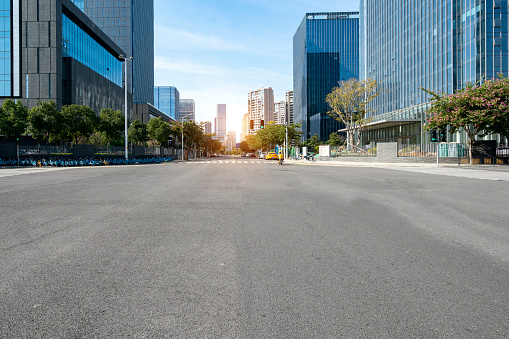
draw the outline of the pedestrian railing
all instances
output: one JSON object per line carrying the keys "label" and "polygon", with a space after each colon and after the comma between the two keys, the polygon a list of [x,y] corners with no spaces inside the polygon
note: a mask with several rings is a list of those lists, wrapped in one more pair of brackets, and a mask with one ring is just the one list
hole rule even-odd
{"label": "pedestrian railing", "polygon": [[398,157],[437,157],[437,150],[439,157],[468,157],[468,144],[454,143],[434,143],[430,144],[398,144]]}
{"label": "pedestrian railing", "polygon": [[375,145],[367,145],[359,146],[351,145],[349,146],[341,146],[331,147],[331,157],[337,158],[338,157],[377,157],[377,149]]}

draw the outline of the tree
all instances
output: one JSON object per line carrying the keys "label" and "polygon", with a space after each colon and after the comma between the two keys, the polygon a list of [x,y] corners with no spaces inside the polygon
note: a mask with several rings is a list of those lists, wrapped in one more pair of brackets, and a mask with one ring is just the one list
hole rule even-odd
{"label": "tree", "polygon": [[52,101],[46,102],[42,101],[38,101],[37,105],[29,110],[29,132],[32,136],[32,137],[40,142],[55,142],[60,141],[60,133],[62,129],[63,119],[61,113],[57,110],[56,103]]}
{"label": "tree", "polygon": [[64,106],[60,110],[62,115],[64,128],[63,131],[63,140],[69,142],[79,143],[80,140],[84,141],[86,139],[97,129],[99,121],[98,118],[92,109],[85,105],[79,105],[73,104]]}
{"label": "tree", "polygon": [[155,145],[165,145],[170,137],[172,132],[170,124],[165,121],[160,117],[150,119],[147,125],[147,129],[150,141],[151,139]]}
{"label": "tree", "polygon": [[115,111],[110,108],[105,108],[101,110],[99,117],[100,119],[99,124],[99,128],[104,134],[107,140],[110,144],[121,145],[123,140],[122,139],[123,134],[125,129],[125,118],[123,113],[119,110]]}
{"label": "tree", "polygon": [[26,130],[29,124],[29,117],[27,108],[19,101],[14,102],[13,100],[9,99],[5,99],[2,106],[0,110],[0,133],[6,136],[10,140],[12,140],[19,137],[26,132]]}
{"label": "tree", "polygon": [[317,149],[322,142],[319,137],[318,134],[314,134],[312,137],[307,139],[302,145],[308,147],[308,151],[309,150],[313,152],[316,152]]}
{"label": "tree", "polygon": [[256,150],[249,147],[249,145],[247,141],[242,141],[240,144],[240,150],[245,153],[254,153]]}
{"label": "tree", "polygon": [[338,82],[339,86],[333,88],[332,92],[326,96],[326,101],[331,109],[328,114],[340,122],[343,123],[347,131],[348,145],[355,145],[355,138],[357,134],[357,146],[360,141],[361,134],[364,127],[369,121],[366,117],[369,110],[368,103],[378,96],[379,92],[377,90],[378,85],[376,81],[368,78],[361,81],[353,79]]}
{"label": "tree", "polygon": [[469,141],[469,154],[470,164],[473,164],[472,152],[475,142],[476,136],[483,136],[493,133],[499,133],[506,136],[509,135],[507,122],[509,121],[509,80],[506,78],[498,78],[500,79],[487,80],[481,85],[477,84],[467,83],[463,89],[458,90],[453,94],[438,93],[422,88],[420,88],[431,95],[431,107],[428,111],[429,116],[426,123],[422,128],[426,131],[437,129],[446,129],[448,125],[450,134],[463,130],[467,134]]}
{"label": "tree", "polygon": [[256,134],[252,134],[254,135],[247,135],[246,138],[246,142],[249,148],[253,150],[258,150],[262,149],[262,144],[260,139],[258,135]]}
{"label": "tree", "polygon": [[133,143],[137,145],[142,145],[147,141],[149,140],[149,136],[147,128],[147,124],[145,124],[139,121],[140,120],[134,120],[130,125],[128,129],[128,141]]}
{"label": "tree", "polygon": [[337,132],[334,132],[330,134],[329,139],[327,142],[328,145],[333,146],[340,146],[344,144],[344,137],[340,136],[339,136]]}

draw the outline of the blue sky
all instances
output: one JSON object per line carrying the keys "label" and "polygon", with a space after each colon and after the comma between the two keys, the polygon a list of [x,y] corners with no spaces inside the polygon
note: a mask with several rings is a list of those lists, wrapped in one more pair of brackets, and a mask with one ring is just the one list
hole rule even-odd
{"label": "blue sky", "polygon": [[217,104],[227,104],[227,129],[240,133],[243,114],[247,113],[247,98],[248,92],[264,87],[273,87],[276,102],[284,99],[285,92],[293,89],[293,35],[307,12],[358,11],[358,1],[335,0],[317,0],[313,1],[295,0],[159,0],[155,0],[155,86],[176,86],[182,99],[194,99],[196,103],[196,121],[213,121]]}

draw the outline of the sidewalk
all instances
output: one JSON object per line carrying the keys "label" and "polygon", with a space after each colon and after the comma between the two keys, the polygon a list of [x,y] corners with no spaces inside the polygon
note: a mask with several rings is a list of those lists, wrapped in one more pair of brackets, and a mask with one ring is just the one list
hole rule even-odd
{"label": "sidewalk", "polygon": [[389,163],[367,162],[329,161],[287,160],[287,163],[292,164],[310,166],[327,166],[350,167],[372,167],[396,170],[410,172],[459,177],[475,179],[503,181],[509,181],[509,165],[457,165],[447,164],[439,165],[428,163]]}

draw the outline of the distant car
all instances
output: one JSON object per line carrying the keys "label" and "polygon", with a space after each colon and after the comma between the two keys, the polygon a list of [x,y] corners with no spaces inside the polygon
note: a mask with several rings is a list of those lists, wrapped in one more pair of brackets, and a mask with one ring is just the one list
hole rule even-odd
{"label": "distant car", "polygon": [[278,156],[277,153],[273,152],[269,152],[265,157],[266,160],[278,160]]}
{"label": "distant car", "polygon": [[253,153],[247,153],[246,156],[249,157],[255,157],[255,154]]}
{"label": "distant car", "polygon": [[217,155],[215,154],[210,154],[209,157],[217,157]]}
{"label": "distant car", "polygon": [[242,153],[241,156],[241,157],[245,157],[248,155],[246,153]]}

